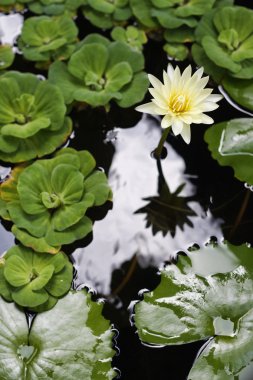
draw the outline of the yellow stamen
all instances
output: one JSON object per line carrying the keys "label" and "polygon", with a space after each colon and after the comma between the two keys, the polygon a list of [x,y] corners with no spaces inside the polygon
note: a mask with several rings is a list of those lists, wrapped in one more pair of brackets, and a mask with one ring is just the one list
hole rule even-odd
{"label": "yellow stamen", "polygon": [[189,106],[189,103],[187,98],[183,95],[177,95],[179,94],[172,96],[171,96],[169,100],[168,104],[172,112],[177,113],[182,113],[188,110]]}

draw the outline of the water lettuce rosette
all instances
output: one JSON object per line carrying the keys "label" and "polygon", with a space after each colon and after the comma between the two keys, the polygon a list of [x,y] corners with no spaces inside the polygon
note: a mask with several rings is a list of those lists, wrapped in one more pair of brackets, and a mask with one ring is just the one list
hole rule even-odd
{"label": "water lettuce rosette", "polygon": [[140,51],[143,49],[143,44],[147,43],[147,39],[146,35],[144,31],[134,26],[131,25],[125,28],[118,26],[117,26],[112,30],[111,35],[112,39],[116,41],[119,41],[127,43],[131,48],[135,50]]}
{"label": "water lettuce rosette", "polygon": [[192,51],[193,57],[197,64],[204,66],[206,72],[212,75],[215,80],[219,81],[225,76],[243,79],[248,79],[253,78],[253,11],[244,7],[236,6],[231,7],[224,7],[215,9],[205,14],[201,20],[196,30],[196,38],[197,44],[193,45]]}
{"label": "water lettuce rosette", "polygon": [[22,11],[24,9],[25,3],[30,3],[28,2],[33,0],[1,0],[0,3],[0,11],[4,12],[8,12],[14,10],[18,11]]}
{"label": "water lettuce rosette", "polygon": [[12,65],[13,62],[15,57],[15,54],[11,46],[7,44],[3,45],[0,45],[0,70],[3,70],[7,68]]}
{"label": "water lettuce rosette", "polygon": [[188,1],[174,0],[130,0],[130,4],[134,15],[141,24],[149,28],[155,28],[162,26],[163,28],[174,29],[185,25],[191,28],[196,27],[198,23],[198,17],[202,15],[214,6],[216,0],[192,0]]}
{"label": "water lettuce rosette", "polygon": [[55,62],[50,66],[49,73],[49,78],[50,82],[57,85],[62,92],[66,103],[69,104],[75,101],[86,103],[94,107],[101,106],[107,106],[112,99],[121,107],[129,107],[143,99],[148,86],[147,74],[143,72],[144,64],[144,58],[141,52],[134,51],[126,44],[122,42],[110,42],[108,39],[97,34],[91,34],[80,43],[79,49],[71,56],[68,64],[61,62]]}
{"label": "water lettuce rosette", "polygon": [[12,232],[23,245],[30,247],[39,252],[58,253],[62,244],[68,244],[84,237],[92,231],[92,220],[86,216],[86,212],[90,207],[103,205],[111,196],[111,191],[106,176],[102,171],[94,170],[96,163],[92,155],[87,151],[79,151],[69,148],[61,149],[52,159],[38,160],[31,164],[15,166],[10,176],[0,187],[0,215],[4,218],[13,222]]}
{"label": "water lettuce rosette", "polygon": [[122,24],[132,16],[132,12],[129,4],[129,0],[117,0],[113,1],[103,0],[85,0],[85,6],[82,8],[84,16],[93,24],[98,27],[106,29],[111,28],[115,25]]}
{"label": "water lettuce rosette", "polygon": [[66,108],[62,94],[57,87],[45,80],[39,79],[36,75],[28,73],[21,73],[13,71],[5,74],[0,77],[0,159],[9,162],[20,162],[43,156],[52,152],[59,146],[64,143],[71,132],[72,121],[65,116]]}
{"label": "water lettuce rosette", "polygon": [[68,258],[62,251],[56,255],[52,255],[48,253],[43,254],[36,252],[29,248],[20,245],[10,248],[0,261],[0,293],[3,298],[8,301],[14,301],[17,305],[28,308],[34,311],[43,311],[51,309],[57,303],[58,299],[66,294],[69,290],[71,286],[73,275],[73,267]]}
{"label": "water lettuce rosette", "polygon": [[29,5],[28,3],[29,10],[36,14],[55,15],[67,14],[74,15],[79,7],[84,4],[85,0],[30,0]]}
{"label": "water lettuce rosette", "polygon": [[18,41],[18,45],[24,56],[28,60],[40,62],[48,62],[56,60],[65,60],[72,54],[75,48],[75,44],[77,41],[78,29],[72,19],[66,16],[60,17],[38,16],[40,17],[31,17],[25,20],[20,37]]}

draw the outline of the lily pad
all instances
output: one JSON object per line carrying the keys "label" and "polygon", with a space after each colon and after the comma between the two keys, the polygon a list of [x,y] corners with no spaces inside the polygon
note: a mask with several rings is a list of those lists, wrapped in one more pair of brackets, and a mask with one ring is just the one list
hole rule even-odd
{"label": "lily pad", "polygon": [[253,79],[245,80],[243,80],[227,77],[223,79],[221,83],[225,90],[232,99],[238,104],[252,111],[253,111]]}
{"label": "lily pad", "polygon": [[212,154],[213,158],[217,160],[221,166],[231,166],[234,171],[235,177],[242,181],[246,182],[251,185],[253,185],[253,175],[252,171],[253,159],[253,118],[242,118],[240,119],[234,119],[229,121],[216,124],[208,129],[205,134],[205,140],[208,144],[208,147]]}
{"label": "lily pad", "polygon": [[43,379],[65,380],[67,375],[68,379],[103,380],[112,380],[116,374],[110,365],[115,352],[112,347],[113,334],[109,322],[105,320],[101,314],[103,306],[92,301],[90,295],[85,290],[78,292],[72,292],[58,302],[54,309],[37,315],[29,332],[25,315],[12,303],[7,303],[0,298],[0,318],[1,322],[0,335],[0,348],[2,354],[0,360],[0,377],[5,380],[19,379],[24,380],[28,378],[32,380]]}
{"label": "lily pad", "polygon": [[[253,326],[252,322],[253,308],[252,292],[253,288],[253,250],[245,245],[237,247],[230,244],[208,245],[197,250],[189,250],[186,257],[180,256],[177,264],[167,265],[161,273],[161,283],[154,291],[144,294],[144,300],[137,304],[135,308],[135,321],[140,338],[149,344],[162,345],[183,344],[200,340],[210,339],[201,354],[201,358],[196,361],[188,379],[197,379],[196,372],[200,375],[200,369],[209,376],[205,378],[226,379],[235,379],[253,360],[252,342],[253,338]],[[217,266],[217,261],[220,254],[224,265]],[[210,375],[219,372],[218,378]],[[209,267],[205,263],[207,256],[209,260]]]}

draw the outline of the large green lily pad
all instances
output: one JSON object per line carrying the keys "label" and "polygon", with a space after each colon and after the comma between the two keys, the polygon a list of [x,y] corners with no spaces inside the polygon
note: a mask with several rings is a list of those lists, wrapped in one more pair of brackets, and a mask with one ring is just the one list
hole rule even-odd
{"label": "large green lily pad", "polygon": [[51,310],[36,316],[30,331],[29,331],[25,315],[12,303],[8,303],[0,299],[0,374],[0,378],[6,380],[35,380],[39,379],[70,380],[84,379],[89,380],[109,380],[114,378],[116,374],[111,367],[111,361],[115,352],[112,347],[113,334],[109,322],[102,317],[102,305],[92,301],[90,295],[85,290],[78,292],[72,292],[62,300]]}
{"label": "large green lily pad", "polygon": [[146,343],[158,345],[166,345],[183,344],[211,338],[200,357],[195,363],[188,379],[200,379],[201,370],[207,380],[215,379],[219,380],[236,379],[253,361],[253,352],[252,348],[253,336],[253,299],[252,295],[253,287],[253,249],[243,245],[239,247],[224,243],[219,245],[208,244],[196,250],[187,251],[187,257],[181,255],[177,264],[167,265],[161,273],[161,282],[155,290],[144,295],[144,299],[135,306],[135,321],[140,338]]}
{"label": "large green lily pad", "polygon": [[253,118],[242,118],[240,119],[235,119],[214,125],[207,130],[205,134],[205,139],[208,144],[208,147],[212,154],[213,158],[217,160],[221,166],[231,166],[234,171],[235,177],[242,181],[246,182],[251,185],[253,184],[253,173],[252,169],[253,163]]}

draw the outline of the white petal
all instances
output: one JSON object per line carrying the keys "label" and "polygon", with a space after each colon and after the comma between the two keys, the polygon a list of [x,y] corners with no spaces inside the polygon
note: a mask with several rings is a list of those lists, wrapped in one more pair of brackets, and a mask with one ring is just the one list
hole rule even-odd
{"label": "white petal", "polygon": [[221,100],[222,98],[223,100],[223,96],[218,94],[211,94],[211,96],[210,94],[206,100],[208,101],[217,102]]}
{"label": "white petal", "polygon": [[198,69],[194,74],[194,76],[195,76],[200,79],[202,77],[204,70],[204,68],[202,67]]}
{"label": "white petal", "polygon": [[171,116],[167,115],[165,116],[164,116],[161,122],[161,126],[164,130],[165,129],[171,126],[172,122],[171,124],[172,119],[171,121]]}
{"label": "white petal", "polygon": [[167,102],[166,99],[165,100],[162,92],[157,90],[153,88],[149,88],[149,91],[152,96],[153,96],[154,100],[156,100],[156,104],[157,102],[159,106],[161,104],[162,107],[168,108]]}
{"label": "white petal", "polygon": [[172,65],[170,64],[168,64],[167,71],[168,76],[171,81],[172,81],[172,80],[174,76],[174,69]]}
{"label": "white petal", "polygon": [[183,121],[179,119],[175,118],[172,121],[172,129],[175,136],[181,133],[182,130],[184,125]]}
{"label": "white petal", "polygon": [[199,110],[202,112],[207,112],[212,111],[218,108],[219,106],[218,104],[211,102],[206,101],[204,102],[203,103],[199,105]]}
{"label": "white petal", "polygon": [[186,82],[191,78],[192,70],[191,65],[188,65],[186,69],[183,71],[182,76],[182,80]]}
{"label": "white petal", "polygon": [[154,88],[160,89],[163,85],[161,81],[151,74],[148,74],[148,78],[151,84]]}
{"label": "white petal", "polygon": [[210,116],[203,114],[200,115],[201,121],[200,123],[207,124],[213,124],[214,122],[214,121]]}
{"label": "white petal", "polygon": [[171,86],[171,82],[169,77],[167,73],[165,72],[167,71],[163,71],[163,77],[164,85],[168,91],[170,90]]}
{"label": "white petal", "polygon": [[181,132],[181,135],[184,141],[188,144],[190,143],[191,137],[191,132],[190,125],[188,124],[184,124],[183,128]]}
{"label": "white petal", "polygon": [[161,111],[162,111],[159,107],[152,102],[150,102],[136,107],[135,110],[141,112],[152,114],[154,114],[161,115]]}

